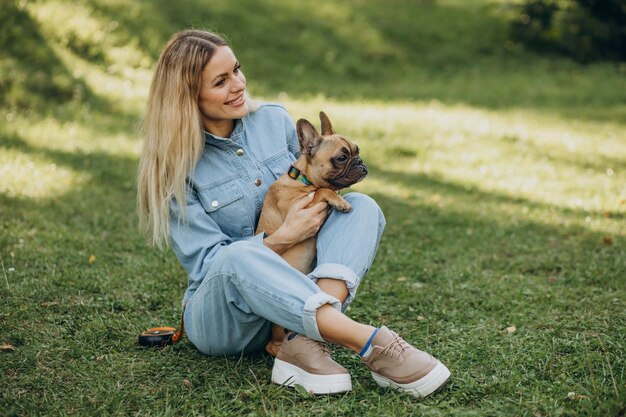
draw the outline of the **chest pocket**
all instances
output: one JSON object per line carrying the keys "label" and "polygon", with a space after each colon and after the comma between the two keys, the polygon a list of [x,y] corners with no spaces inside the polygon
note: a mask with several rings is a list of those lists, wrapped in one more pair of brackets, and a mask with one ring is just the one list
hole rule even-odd
{"label": "chest pocket", "polygon": [[218,225],[224,233],[233,238],[238,238],[250,236],[253,230],[251,217],[248,212],[242,193],[235,180],[212,187],[198,190],[198,197],[204,209]]}
{"label": "chest pocket", "polygon": [[277,179],[281,176],[286,173],[290,165],[295,161],[295,157],[286,151],[284,153],[277,157],[270,160],[267,164],[267,166]]}

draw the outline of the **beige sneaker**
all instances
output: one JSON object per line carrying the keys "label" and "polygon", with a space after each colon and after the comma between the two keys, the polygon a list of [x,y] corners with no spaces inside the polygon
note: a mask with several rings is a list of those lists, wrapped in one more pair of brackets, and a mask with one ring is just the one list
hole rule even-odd
{"label": "beige sneaker", "polygon": [[372,350],[368,356],[362,359],[369,369],[378,385],[385,387],[390,386],[397,389],[408,392],[417,397],[424,397],[432,393],[442,386],[450,378],[450,371],[440,362],[430,355],[415,348],[405,341],[396,333],[383,326],[378,331],[371,344]]}
{"label": "beige sneaker", "polygon": [[351,378],[349,372],[331,358],[330,352],[326,344],[311,339],[299,334],[290,333],[286,335],[275,359],[272,374],[271,381],[277,384],[289,386],[300,385],[312,394],[322,394],[346,392],[352,390]]}

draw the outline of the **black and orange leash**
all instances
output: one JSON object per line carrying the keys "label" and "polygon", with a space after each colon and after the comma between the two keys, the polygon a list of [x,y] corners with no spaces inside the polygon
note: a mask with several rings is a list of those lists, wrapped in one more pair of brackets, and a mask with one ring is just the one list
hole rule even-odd
{"label": "black and orange leash", "polygon": [[179,327],[178,331],[175,327],[158,327],[150,328],[143,332],[141,332],[138,338],[138,345],[145,347],[156,347],[158,348],[177,343],[182,337],[184,333],[184,315],[186,306],[186,302],[183,308]]}

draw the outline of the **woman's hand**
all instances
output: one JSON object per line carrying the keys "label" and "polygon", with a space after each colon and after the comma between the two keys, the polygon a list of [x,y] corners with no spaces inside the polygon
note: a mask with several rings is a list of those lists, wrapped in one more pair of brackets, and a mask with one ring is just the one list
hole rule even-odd
{"label": "woman's hand", "polygon": [[313,236],[318,232],[328,215],[328,204],[325,202],[321,202],[309,207],[314,197],[314,192],[297,201],[292,205],[287,214],[283,223],[275,233],[264,239],[264,243],[273,250],[279,254],[281,254],[292,246]]}

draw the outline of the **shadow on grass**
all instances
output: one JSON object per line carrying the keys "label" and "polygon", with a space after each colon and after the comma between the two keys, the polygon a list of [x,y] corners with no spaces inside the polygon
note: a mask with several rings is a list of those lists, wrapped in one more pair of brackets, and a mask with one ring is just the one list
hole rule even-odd
{"label": "shadow on grass", "polygon": [[234,5],[218,2],[208,6],[200,0],[190,0],[185,7],[163,0],[147,3],[142,10],[145,24],[127,18],[123,7],[104,6],[97,2],[92,3],[112,18],[122,20],[129,31],[143,38],[142,43],[149,46],[154,58],[170,33],[161,33],[161,44],[155,43],[154,29],[150,23],[156,21],[168,22],[170,32],[192,26],[205,27],[225,32],[231,39],[247,73],[252,91],[270,97],[282,92],[297,97],[322,95],[342,100],[372,99],[385,101],[410,100],[426,101],[436,100],[449,104],[464,103],[468,105],[492,109],[513,108],[549,110],[568,118],[578,118],[604,121],[616,118],[626,120],[623,95],[626,85],[617,68],[609,66],[583,67],[568,60],[546,58],[507,49],[508,23],[493,3],[483,2],[450,5],[431,1],[406,2],[377,0],[368,2],[331,2],[321,5],[312,3],[245,0]]}
{"label": "shadow on grass", "polygon": [[[451,268],[460,272],[468,268],[479,275],[486,270],[496,270],[503,274],[525,274],[542,276],[583,277],[588,280],[584,285],[593,284],[607,288],[624,288],[620,275],[624,273],[626,264],[619,258],[623,252],[623,242],[617,240],[612,247],[603,242],[604,234],[576,225],[560,226],[533,220],[532,215],[540,212],[544,218],[559,218],[565,222],[583,219],[587,216],[602,216],[603,214],[548,205],[513,196],[491,192],[487,193],[475,187],[464,186],[430,176],[389,172],[368,163],[371,176],[390,184],[402,184],[403,188],[437,196],[447,204],[440,206],[428,201],[401,199],[378,193],[373,195],[385,212],[388,224],[381,248],[388,251],[398,261],[397,274],[401,275],[420,270],[422,266]],[[436,282],[440,277],[431,275]]]}
{"label": "shadow on grass", "polygon": [[133,120],[137,120],[137,115],[122,112],[117,104],[98,95],[81,79],[74,76],[70,68],[66,67],[49,44],[50,40],[41,31],[38,23],[25,11],[18,8],[15,2],[10,2],[0,10],[0,22],[6,22],[5,29],[0,36],[0,43],[3,53],[0,64],[0,105],[18,109],[28,115],[53,115],[61,121],[69,121],[79,119],[86,115],[100,112],[99,117],[88,116],[91,123],[107,118],[115,118],[95,126],[100,129],[108,129],[119,127],[128,130]]}
{"label": "shadow on grass", "polygon": [[[407,189],[413,189],[426,190],[431,193],[455,197],[467,201],[469,207],[460,207],[459,210],[475,210],[470,206],[479,202],[496,206],[501,205],[513,205],[534,210],[544,210],[569,219],[579,219],[589,216],[602,217],[607,215],[615,219],[623,219],[625,214],[621,212],[613,212],[594,210],[575,209],[542,203],[521,197],[494,192],[485,192],[475,186],[463,185],[441,179],[436,177],[423,174],[401,173],[385,170],[368,161],[368,168],[370,168],[371,175],[383,180],[383,182],[391,184],[400,184]],[[557,161],[563,163],[562,158]],[[569,164],[569,159],[564,161]],[[581,166],[586,167],[583,163]]]}
{"label": "shadow on grass", "polygon": [[[626,86],[619,69],[608,65],[582,66],[560,58],[550,59],[506,48],[508,24],[495,5],[489,2],[446,4],[430,1],[405,2],[376,0],[369,2],[329,2],[322,5],[307,2],[266,0],[245,0],[236,3],[189,0],[183,4],[162,0],[132,4],[91,0],[87,3],[95,18],[120,24],[111,35],[119,47],[133,39],[156,60],[162,47],[173,32],[191,27],[208,28],[224,32],[229,36],[246,72],[252,92],[265,96],[275,96],[282,91],[297,98],[321,95],[340,100],[421,101],[435,100],[448,104],[460,103],[490,109],[528,109],[553,112],[565,118],[625,122],[624,93]],[[15,48],[29,53],[15,53],[14,57],[29,79],[36,79],[37,68],[50,68],[49,74],[63,80],[60,98],[64,100],[77,88],[86,91],[86,101],[105,112],[115,111],[115,105],[93,95],[85,85],[73,79],[68,69],[63,69],[32,20],[13,6],[12,12],[28,23],[24,32],[14,40]],[[31,66],[31,51],[41,51],[45,65]]]}

